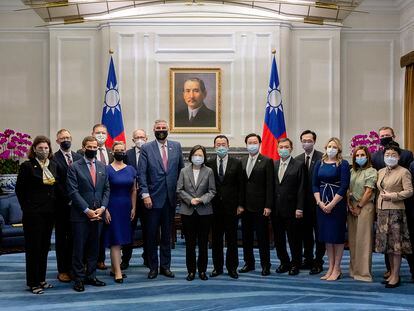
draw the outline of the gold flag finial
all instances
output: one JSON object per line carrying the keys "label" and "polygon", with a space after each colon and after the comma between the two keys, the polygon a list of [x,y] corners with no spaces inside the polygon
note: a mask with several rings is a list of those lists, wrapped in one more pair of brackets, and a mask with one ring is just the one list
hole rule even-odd
{"label": "gold flag finial", "polygon": [[109,49],[109,54],[114,54],[114,50],[113,49]]}
{"label": "gold flag finial", "polygon": [[272,54],[276,54],[276,49],[274,49],[276,48],[272,49]]}

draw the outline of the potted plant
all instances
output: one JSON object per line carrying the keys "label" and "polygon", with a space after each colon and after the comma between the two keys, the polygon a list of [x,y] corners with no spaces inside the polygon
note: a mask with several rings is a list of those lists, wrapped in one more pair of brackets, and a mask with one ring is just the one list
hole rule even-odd
{"label": "potted plant", "polygon": [[356,147],[361,145],[366,146],[371,154],[372,154],[380,150],[381,150],[380,139],[378,133],[374,131],[370,131],[370,133],[368,134],[359,134],[354,136],[351,140],[350,150],[352,155]]}
{"label": "potted plant", "polygon": [[0,132],[0,188],[3,193],[13,193],[15,189],[19,167],[20,161],[26,158],[28,152],[31,145],[30,135],[23,133],[16,132],[10,129],[6,129],[4,132]]}

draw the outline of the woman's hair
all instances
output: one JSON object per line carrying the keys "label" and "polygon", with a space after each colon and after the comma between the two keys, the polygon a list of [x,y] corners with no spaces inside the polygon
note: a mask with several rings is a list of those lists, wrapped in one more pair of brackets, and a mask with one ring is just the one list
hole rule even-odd
{"label": "woman's hair", "polygon": [[203,163],[204,165],[207,159],[207,155],[205,147],[201,145],[195,145],[191,150],[189,154],[189,159],[191,163],[191,159],[194,154],[197,150],[202,150],[204,158],[204,162]]}
{"label": "woman's hair", "polygon": [[389,143],[384,147],[384,153],[388,150],[392,150],[397,152],[400,157],[401,153],[401,148],[400,148],[398,143],[394,141],[393,141]]}
{"label": "woman's hair", "polygon": [[343,158],[342,157],[342,145],[340,140],[338,139],[340,138],[332,137],[327,142],[324,147],[325,149],[325,151],[322,157],[322,163],[329,158],[328,157],[326,150],[330,142],[335,142],[336,145],[338,149],[338,152],[336,156],[336,163],[337,165],[341,164]]}
{"label": "woman's hair", "polygon": [[122,141],[115,141],[112,146],[112,151],[114,151],[115,147],[119,145],[121,145],[125,148],[126,148],[126,144]]}
{"label": "woman's hair", "polygon": [[49,152],[48,159],[50,159],[53,157],[53,153],[50,140],[48,137],[41,135],[35,137],[32,145],[30,148],[28,156],[29,159],[33,159],[36,157],[35,148],[41,143],[47,143],[47,144],[49,148]]}
{"label": "woman's hair", "polygon": [[354,151],[352,157],[352,167],[355,171],[359,168],[361,168],[356,162],[355,163],[357,151],[362,150],[365,152],[367,159],[367,160],[366,164],[362,167],[362,169],[366,169],[367,168],[372,167],[371,156],[371,155],[366,146],[357,146]]}

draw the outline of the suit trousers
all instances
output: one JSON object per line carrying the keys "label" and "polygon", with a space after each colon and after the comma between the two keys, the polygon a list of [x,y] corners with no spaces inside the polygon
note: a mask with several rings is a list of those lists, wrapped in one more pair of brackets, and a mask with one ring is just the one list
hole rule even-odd
{"label": "suit trousers", "polygon": [[71,263],[72,257],[72,242],[73,244],[72,238],[70,218],[70,206],[62,203],[59,207],[59,212],[57,212],[55,227],[55,246],[56,252],[57,268],[59,273],[69,273],[72,267]]}
{"label": "suit trousers", "polygon": [[[301,227],[302,223],[301,219],[297,219],[293,217],[286,218],[279,216],[273,216],[272,221],[274,236],[275,245],[278,259],[280,260],[280,264],[300,268],[302,261],[302,252],[301,231]],[[287,251],[286,236],[287,235],[289,245],[291,254],[291,261]]]}
{"label": "suit trousers", "polygon": [[254,238],[254,232],[256,232],[256,236],[259,249],[260,258],[262,269],[271,267],[270,260],[269,237],[269,232],[268,227],[270,218],[263,216],[263,211],[253,212],[245,210],[242,215],[242,229],[243,249],[243,253],[245,265],[251,267],[255,267],[255,260],[253,252]]}
{"label": "suit trousers", "polygon": [[[171,261],[171,233],[172,223],[175,212],[174,208],[171,207],[167,199],[162,208],[152,208],[146,210],[146,225],[147,247],[148,253],[147,257],[150,270],[157,270],[159,266],[164,269],[170,269]],[[161,235],[159,243],[160,245],[160,259],[158,262],[158,249],[157,242],[159,234],[159,229],[161,229]]]}
{"label": "suit trousers", "polygon": [[[103,225],[102,221],[88,221],[86,222],[72,222],[73,249],[72,258],[72,270],[74,278],[81,281],[87,278],[96,278],[96,268],[97,264],[99,247],[100,247],[99,243]],[[86,261],[86,271],[85,273],[84,264]]]}
{"label": "suit trousers", "polygon": [[[211,215],[204,215],[200,216],[195,210],[192,215],[181,215],[182,222],[186,245],[186,264],[188,273],[195,273],[197,267],[199,272],[206,272],[207,268],[208,260],[208,236],[210,231],[211,221]],[[196,260],[196,246],[198,246],[198,260]]]}
{"label": "suit trousers", "polygon": [[39,286],[40,282],[44,282],[46,277],[47,263],[47,259],[50,246],[50,242],[53,228],[54,217],[54,213],[27,213],[23,211],[23,224],[25,243],[26,274],[26,282],[27,286],[32,287]]}
{"label": "suit trousers", "polygon": [[[303,218],[302,229],[303,251],[304,258],[305,262],[319,266],[322,266],[324,263],[323,258],[326,252],[325,243],[318,241],[318,228],[316,214],[316,208],[320,208],[315,205],[308,213],[304,212]],[[315,258],[314,255],[314,246],[315,248]]]}
{"label": "suit trousers", "polygon": [[[145,207],[141,198],[137,198],[136,211],[135,218],[131,222],[131,233],[132,237],[131,241],[134,242],[134,237],[138,219],[140,220],[141,226],[143,243],[143,247],[142,258],[144,258],[144,263],[148,262],[146,258],[147,257],[147,253],[146,222],[145,217],[146,210],[145,212]],[[129,263],[132,256],[133,248],[133,244],[130,244],[122,246],[122,262]]]}
{"label": "suit trousers", "polygon": [[354,216],[349,212],[347,217],[348,231],[348,236],[350,256],[350,266],[349,268],[350,276],[357,280],[364,281],[372,281],[372,275],[371,271],[372,263],[372,253],[374,233],[373,230],[373,225],[375,214],[375,208],[373,203],[369,202],[362,208],[359,216]]}
{"label": "suit trousers", "polygon": [[212,253],[214,269],[218,271],[223,271],[224,259],[223,240],[225,235],[227,249],[226,252],[226,265],[227,271],[233,271],[237,270],[239,264],[238,253],[237,241],[238,217],[235,215],[230,215],[223,213],[216,213],[216,211],[213,215],[212,230]]}

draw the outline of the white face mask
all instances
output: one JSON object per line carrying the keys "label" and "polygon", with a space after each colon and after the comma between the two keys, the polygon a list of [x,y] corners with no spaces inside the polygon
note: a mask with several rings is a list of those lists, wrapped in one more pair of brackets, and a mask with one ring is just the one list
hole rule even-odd
{"label": "white face mask", "polygon": [[95,135],[95,137],[97,140],[99,145],[103,145],[106,141],[107,139],[107,135],[105,134],[99,133]]}
{"label": "white face mask", "polygon": [[137,139],[139,140],[134,140],[135,146],[140,149],[141,148],[144,143],[145,145],[145,140],[141,139]]}
{"label": "white face mask", "polygon": [[338,151],[338,149],[330,147],[328,147],[326,151],[327,154],[330,159],[336,158],[334,157],[337,155]]}
{"label": "white face mask", "polygon": [[398,158],[390,156],[391,157],[388,157],[384,156],[384,161],[387,166],[392,167],[396,166],[398,163]]}

